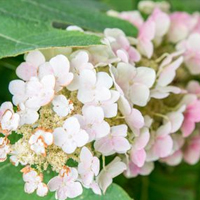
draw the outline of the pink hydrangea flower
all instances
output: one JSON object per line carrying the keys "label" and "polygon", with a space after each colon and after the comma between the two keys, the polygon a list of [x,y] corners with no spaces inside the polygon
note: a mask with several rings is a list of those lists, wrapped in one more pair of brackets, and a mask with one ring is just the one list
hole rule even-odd
{"label": "pink hydrangea flower", "polygon": [[53,133],[54,139],[54,144],[62,148],[62,150],[68,154],[69,154],[73,153],[76,149],[77,147],[81,147],[85,145],[88,142],[89,138],[89,137],[86,131],[82,129],[81,128],[78,120],[74,117],[71,117],[66,120],[65,121],[63,127],[56,128]]}
{"label": "pink hydrangea flower", "polygon": [[154,21],[150,19],[149,19],[141,26],[139,30],[138,43],[137,47],[141,54],[147,57],[147,58],[151,58],[153,54],[154,47],[153,46],[152,40],[154,39],[155,35],[156,25]]}
{"label": "pink hydrangea flower", "polygon": [[124,172],[127,168],[125,163],[121,161],[122,160],[118,157],[114,157],[116,158],[104,168],[100,173],[97,179],[98,183],[100,187],[103,191],[104,195],[107,189],[112,183],[114,178]]}
{"label": "pink hydrangea flower", "polygon": [[150,91],[149,89],[153,86],[156,76],[155,72],[153,69],[146,67],[137,67],[137,68],[132,65],[124,63],[119,63],[116,68],[112,67],[112,72],[113,72],[116,83],[120,86],[124,93],[127,98],[128,99],[129,99],[131,103],[141,106],[145,106],[147,103],[149,99],[150,95]]}
{"label": "pink hydrangea flower", "polygon": [[191,165],[193,165],[197,163],[199,161],[200,157],[200,135],[198,134],[196,135],[195,135],[190,138],[188,143],[184,151],[184,160]]}
{"label": "pink hydrangea flower", "polygon": [[45,76],[41,79],[35,78],[37,77],[33,77],[27,82],[26,82],[19,80],[15,80],[10,82],[9,87],[11,94],[13,94],[13,103],[16,105],[20,105],[18,104],[24,103],[25,107],[32,109],[37,110],[42,106],[46,105],[51,102],[54,96],[55,79],[53,75],[49,75]]}
{"label": "pink hydrangea flower", "polygon": [[10,134],[11,132],[16,130],[17,129],[19,125],[20,117],[17,113],[14,113],[13,108],[13,106],[11,102],[5,102],[1,105],[0,110],[0,132],[6,135]]}
{"label": "pink hydrangea flower", "polygon": [[125,125],[117,125],[119,126],[115,126],[111,127],[110,133],[107,136],[95,141],[94,146],[96,150],[100,152],[104,155],[107,156],[111,155],[115,153],[123,154],[127,152],[130,148],[130,145],[127,139],[126,140],[127,132],[127,126]]}
{"label": "pink hydrangea flower", "polygon": [[48,186],[49,190],[52,192],[56,191],[55,198],[60,200],[64,200],[68,198],[74,198],[82,194],[83,193],[83,189],[80,183],[77,181],[78,177],[78,173],[76,169],[74,168],[65,167],[60,171],[59,175],[53,178],[49,181]]}
{"label": "pink hydrangea flower", "polygon": [[46,184],[41,181],[43,181],[43,177],[42,174],[38,174],[34,169],[29,166],[27,166],[20,171],[23,172],[23,179],[25,183],[24,189],[26,193],[30,194],[34,192],[36,190],[37,195],[41,197],[42,197],[46,196],[48,192],[48,188]]}
{"label": "pink hydrangea flower", "polygon": [[146,157],[146,153],[145,148],[149,141],[150,137],[149,129],[151,125],[152,121],[151,117],[145,116],[145,126],[140,130],[140,134],[135,137],[134,140],[130,154],[130,158],[132,162],[136,165],[141,168],[145,163]]}
{"label": "pink hydrangea flower", "polygon": [[183,137],[187,137],[193,132],[195,128],[195,124],[199,122],[200,122],[200,100],[197,99],[196,95],[190,94],[189,94],[185,96],[182,101],[181,104],[185,104],[186,105],[186,109],[184,113],[184,119],[183,124],[181,128],[183,136]]}
{"label": "pink hydrangea flower", "polygon": [[[88,148],[87,147],[83,147],[80,154],[80,161],[78,167],[78,173],[80,174],[81,180],[84,186],[88,188],[92,188],[93,190],[93,184],[95,184],[94,178],[99,174],[100,166],[100,162],[98,158],[92,155],[92,154]],[[94,192],[98,191],[97,194],[101,194],[100,188],[99,190],[94,190]],[[96,185],[97,187],[99,186],[97,185]]]}
{"label": "pink hydrangea flower", "polygon": [[110,16],[120,18],[129,22],[135,26],[139,29],[144,22],[144,21],[139,11],[136,10],[132,11],[127,11],[119,12],[112,10],[110,10],[106,13]]}
{"label": "pink hydrangea flower", "polygon": [[176,48],[179,50],[183,50],[184,52],[184,62],[186,65],[191,74],[195,75],[196,74],[200,74],[200,39],[200,33],[193,33],[185,40],[179,43]]}
{"label": "pink hydrangea flower", "polygon": [[38,71],[39,66],[45,63],[45,58],[43,54],[39,51],[32,51],[25,56],[25,61],[27,61],[22,63],[17,67],[16,71],[16,75],[17,73],[18,77],[25,81],[27,81],[31,79],[31,77],[37,77]]}
{"label": "pink hydrangea flower", "polygon": [[154,21],[155,25],[155,37],[159,37],[158,38],[162,37],[168,32],[170,25],[170,20],[169,16],[158,8],[155,8],[153,12],[150,16],[149,19],[153,21]]}
{"label": "pink hydrangea flower", "polygon": [[198,81],[195,81],[194,80],[190,81],[187,85],[187,91],[192,94],[196,94],[198,97],[200,94],[200,85]]}
{"label": "pink hydrangea flower", "polygon": [[109,42],[113,51],[116,55],[118,57],[124,62],[128,63],[129,62],[138,62],[141,58],[141,57],[138,51],[132,46],[131,45],[129,41],[123,31],[119,29],[110,29],[108,28],[104,30],[104,34],[106,38]]}
{"label": "pink hydrangea flower", "polygon": [[124,175],[128,178],[133,178],[139,175],[143,175],[144,176],[148,175],[153,171],[154,167],[154,163],[152,162],[145,162],[143,166],[141,167],[139,167],[132,162],[130,161],[127,166],[127,169],[124,173]]}
{"label": "pink hydrangea flower", "polygon": [[157,79],[156,84],[152,90],[151,91],[151,97],[158,99],[162,99],[167,97],[171,93],[173,93],[178,94],[182,92],[180,88],[173,86],[168,85],[173,81],[176,75],[176,71],[181,65],[183,61],[183,57],[182,56],[173,61],[174,58],[182,54],[182,52],[176,52],[167,56],[162,62],[159,67],[159,70],[157,74]]}
{"label": "pink hydrangea flower", "polygon": [[9,145],[10,141],[5,137],[0,137],[0,162],[4,162],[7,158],[8,152],[9,154],[11,150]]}
{"label": "pink hydrangea flower", "polygon": [[176,43],[182,40],[187,38],[190,33],[195,26],[197,22],[197,20],[192,16],[187,13],[183,12],[175,12],[170,15],[171,24],[170,28],[168,32],[168,38],[170,42]]}
{"label": "pink hydrangea flower", "polygon": [[49,146],[53,144],[53,136],[52,131],[47,130],[39,128],[37,129],[36,129],[34,133],[32,135],[29,140],[29,144],[31,145],[30,147],[36,154],[46,156],[46,152],[45,147],[46,149],[48,145]]}
{"label": "pink hydrangea flower", "polygon": [[87,107],[83,107],[82,112],[83,115],[75,115],[75,116],[78,120],[81,126],[89,135],[89,142],[99,139],[108,135],[110,131],[110,127],[108,123],[104,120],[104,113],[102,108],[93,106],[85,106]]}

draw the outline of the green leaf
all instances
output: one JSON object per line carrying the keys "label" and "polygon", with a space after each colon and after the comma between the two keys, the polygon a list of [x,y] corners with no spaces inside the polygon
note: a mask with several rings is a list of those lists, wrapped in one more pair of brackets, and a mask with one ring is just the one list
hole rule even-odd
{"label": "green leaf", "polygon": [[74,31],[67,31],[55,28],[52,26],[65,28],[69,25],[76,25],[91,31],[101,32],[106,28],[121,28],[126,34],[134,36],[137,34],[136,28],[128,22],[116,18],[110,17],[100,11],[105,9],[100,2],[92,0],[80,1],[82,0],[17,0],[19,1],[13,0],[6,1],[4,0],[0,0],[0,42],[1,46],[0,51],[0,58],[17,55],[32,50],[40,48],[75,46],[81,46],[96,45],[100,44],[100,38],[97,36]]}
{"label": "green leaf", "polygon": [[[0,187],[1,195],[0,199],[3,200],[26,200],[24,199],[33,200],[53,200],[56,198],[54,197],[55,193],[48,192],[50,193],[45,197],[43,198],[38,197],[36,194],[33,194],[29,195],[24,192],[24,183],[22,179],[22,174],[20,171],[20,167],[15,167],[11,165],[7,160],[5,163],[0,163]],[[75,200],[127,200],[131,200],[131,199],[125,191],[119,186],[115,184],[112,184],[108,189],[105,195],[101,196],[96,195],[90,190],[85,189],[82,195],[74,199]],[[44,174],[45,182],[46,182],[56,174],[48,173]]]}
{"label": "green leaf", "polygon": [[200,1],[198,0],[189,0],[191,1],[185,0],[169,0],[169,2],[170,2],[172,6],[171,6],[173,11],[185,11],[191,13],[197,11],[199,11],[200,7]]}

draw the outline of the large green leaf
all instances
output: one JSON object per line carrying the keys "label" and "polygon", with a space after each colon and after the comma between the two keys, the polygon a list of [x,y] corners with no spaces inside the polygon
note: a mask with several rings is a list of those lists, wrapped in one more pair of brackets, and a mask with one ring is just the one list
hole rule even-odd
{"label": "large green leaf", "polygon": [[34,49],[52,47],[75,46],[83,46],[100,44],[100,38],[96,36],[77,32],[68,32],[64,30],[54,28],[53,26],[60,27],[67,27],[67,25],[77,25],[88,30],[101,32],[106,28],[115,28],[117,27],[125,31],[128,35],[136,35],[136,28],[126,21],[111,17],[110,17],[100,11],[104,9],[101,3],[93,0],[51,0],[0,0],[0,42],[1,46],[0,51],[0,58],[10,56],[14,56]]}
{"label": "large green leaf", "polygon": [[[33,200],[37,200],[41,199],[40,197],[36,196],[36,194],[33,194],[29,195],[24,192],[24,183],[22,179],[22,175],[20,172],[20,167],[16,167],[12,166],[9,162],[4,162],[6,163],[0,163],[0,189],[1,193],[0,198],[2,200],[26,200],[24,199]],[[80,196],[74,199],[75,200],[113,200],[111,199],[120,200],[131,200],[131,199],[128,195],[122,188],[115,184],[112,184],[108,189],[105,195],[101,196],[96,195],[90,190],[84,190],[83,194]],[[49,193],[46,197],[42,198],[44,200],[53,200],[55,199],[54,195],[56,195],[53,193]],[[45,174],[45,181],[48,181],[52,176],[52,174]]]}

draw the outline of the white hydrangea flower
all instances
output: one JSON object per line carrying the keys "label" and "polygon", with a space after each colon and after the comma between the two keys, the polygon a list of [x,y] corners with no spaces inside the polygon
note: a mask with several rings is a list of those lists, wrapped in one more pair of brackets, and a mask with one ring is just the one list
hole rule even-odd
{"label": "white hydrangea flower", "polygon": [[6,137],[2,138],[4,137],[0,137],[0,162],[4,162],[7,158],[8,153],[10,153],[10,147],[9,144],[10,142]]}
{"label": "white hydrangea flower", "polygon": [[74,107],[72,101],[68,99],[63,95],[57,95],[59,96],[55,96],[54,100],[52,102],[53,106],[53,110],[55,111],[58,116],[62,117],[66,117],[67,115],[71,114],[74,109]]}
{"label": "white hydrangea flower", "polygon": [[46,154],[45,148],[48,146],[52,145],[53,143],[53,136],[52,132],[44,129],[38,128],[32,135],[29,140],[29,144],[31,145],[31,148],[35,153],[40,155],[41,154],[45,156]]}
{"label": "white hydrangea flower", "polygon": [[89,61],[89,56],[87,52],[82,50],[83,51],[75,51],[75,52],[71,54],[71,62],[70,60],[71,68],[72,73],[73,71],[74,76],[73,81],[66,87],[71,91],[73,91],[79,89],[81,85],[80,84],[80,75],[83,70],[86,69],[94,71],[94,66]]}
{"label": "white hydrangea flower", "polygon": [[94,140],[99,139],[109,134],[110,128],[109,124],[104,120],[104,114],[102,108],[93,106],[86,106],[88,107],[83,107],[82,111],[83,115],[76,115],[74,116],[78,119],[81,126],[89,135],[89,140],[90,142]]}
{"label": "white hydrangea flower", "polygon": [[5,102],[1,105],[0,110],[0,132],[6,135],[10,134],[11,131],[15,131],[18,127],[19,126],[20,116],[16,113],[14,113],[13,108],[13,106],[11,102]]}
{"label": "white hydrangea flower", "polygon": [[114,178],[124,172],[127,168],[126,164],[124,162],[123,163],[119,157],[115,157],[115,159],[104,168],[100,173],[97,179],[98,183],[100,187],[103,191],[103,193],[105,193],[107,189],[112,183]]}
{"label": "white hydrangea flower", "polygon": [[34,169],[29,166],[27,166],[20,171],[23,172],[23,179],[25,183],[24,189],[26,193],[30,194],[34,192],[36,190],[37,195],[41,197],[42,197],[46,196],[48,192],[48,188],[46,184],[42,182],[43,180],[43,176],[42,174],[38,174]]}
{"label": "white hydrangea flower", "polygon": [[122,124],[122,125],[115,126],[111,127],[110,133],[107,136],[95,141],[94,146],[96,150],[100,152],[104,155],[107,156],[111,155],[115,153],[119,153],[124,154],[129,150],[131,146],[127,139],[125,138],[127,135],[127,126]]}
{"label": "white hydrangea flower", "polygon": [[[100,162],[98,158],[92,155],[92,154],[88,148],[87,147],[83,147],[80,154],[80,161],[78,167],[78,173],[80,174],[81,180],[84,186],[88,188],[93,188],[93,184],[95,184],[94,177],[95,177],[99,174],[100,166]],[[97,185],[96,185],[97,187],[99,186]]]}
{"label": "white hydrangea flower", "polygon": [[69,154],[73,153],[76,149],[77,147],[81,147],[88,143],[89,137],[86,131],[82,129],[81,128],[78,120],[74,117],[69,117],[64,123],[63,127],[56,128],[53,133],[54,139],[54,144],[62,148],[63,151]]}
{"label": "white hydrangea flower", "polygon": [[53,192],[56,191],[55,198],[60,200],[64,200],[68,198],[74,198],[82,194],[83,193],[83,189],[80,183],[77,181],[78,177],[78,173],[76,169],[74,168],[65,167],[60,171],[59,175],[53,178],[49,181],[48,186],[49,190]]}
{"label": "white hydrangea flower", "polygon": [[111,97],[111,93],[109,89],[110,89],[113,84],[112,78],[106,73],[104,72],[98,72],[97,74],[91,70],[84,69],[80,75],[80,88],[79,88],[77,97],[79,101],[81,101],[83,104],[88,103],[94,101],[105,101],[110,99]]}

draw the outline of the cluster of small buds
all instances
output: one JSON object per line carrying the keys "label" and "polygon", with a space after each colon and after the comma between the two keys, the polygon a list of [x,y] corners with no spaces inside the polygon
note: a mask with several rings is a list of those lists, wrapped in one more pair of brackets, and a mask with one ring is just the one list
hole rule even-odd
{"label": "cluster of small buds", "polygon": [[[111,11],[107,14],[127,20],[139,29],[137,38],[127,37],[123,31],[118,29],[105,29],[104,33],[100,34],[104,45],[81,48],[61,48],[29,52],[25,56],[25,61],[17,67],[16,74],[21,79],[10,81],[9,90],[13,96],[12,101],[3,103],[0,108],[0,162],[5,161],[9,155],[10,160],[15,166],[22,165],[23,178],[25,182],[25,192],[30,193],[36,192],[39,196],[45,196],[49,191],[54,192],[56,199],[62,200],[76,197],[82,194],[84,188],[91,189],[96,195],[103,195],[116,176],[123,173],[127,178],[150,174],[154,167],[154,162],[158,161],[170,165],[177,165],[183,160],[191,165],[198,162],[200,158],[200,133],[199,129],[200,115],[200,83],[193,77],[200,74],[200,14],[196,13],[192,15],[182,12],[166,13],[166,5],[153,3],[148,6],[148,2],[140,7],[147,9],[150,14],[146,21],[142,18],[142,14],[136,11],[118,13]],[[47,168],[59,174],[51,178],[47,184],[43,183],[43,173]],[[13,133],[22,135],[20,139],[11,145],[8,136]],[[83,31],[80,27],[72,26],[67,28],[67,31]],[[107,156],[116,156],[107,166]],[[73,167],[68,165],[70,158],[76,163]]]}

